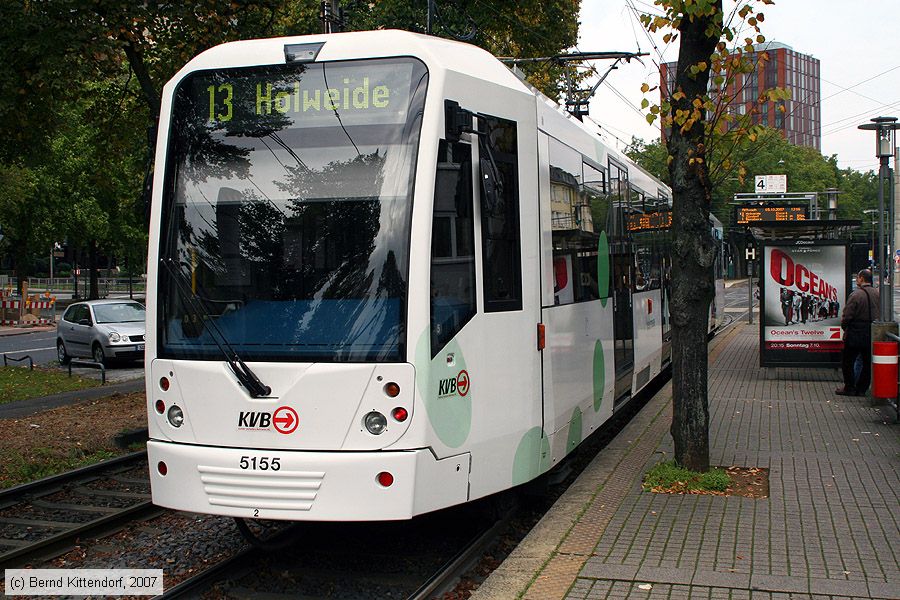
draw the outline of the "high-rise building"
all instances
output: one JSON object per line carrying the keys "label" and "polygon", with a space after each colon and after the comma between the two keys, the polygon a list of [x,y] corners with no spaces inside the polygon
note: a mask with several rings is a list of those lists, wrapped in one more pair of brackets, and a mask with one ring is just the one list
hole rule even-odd
{"label": "high-rise building", "polygon": [[[766,43],[754,47],[754,52],[746,53],[744,57],[757,67],[750,73],[731,75],[725,91],[730,100],[728,110],[740,114],[745,114],[752,111],[752,122],[780,130],[791,143],[821,150],[820,73],[820,61],[812,56],[797,52],[789,46],[779,43]],[[671,92],[674,85],[676,62],[661,64],[661,94],[664,98]],[[772,88],[781,88],[790,92],[790,98],[782,101],[758,103],[764,91]],[[768,60],[760,60],[760,56],[764,51],[768,56]]]}

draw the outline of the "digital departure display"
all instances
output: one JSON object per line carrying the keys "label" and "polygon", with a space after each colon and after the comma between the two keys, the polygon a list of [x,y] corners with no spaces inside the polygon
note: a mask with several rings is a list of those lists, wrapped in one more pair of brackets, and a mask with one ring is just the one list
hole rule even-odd
{"label": "digital departure display", "polygon": [[736,221],[738,225],[744,225],[757,222],[798,221],[808,220],[807,207],[802,206],[772,205],[770,206],[744,206],[736,208]]}
{"label": "digital departure display", "polygon": [[671,210],[664,210],[662,211],[653,211],[641,214],[633,214],[627,215],[627,229],[631,232],[648,231],[666,229],[670,229],[672,222],[672,215]]}

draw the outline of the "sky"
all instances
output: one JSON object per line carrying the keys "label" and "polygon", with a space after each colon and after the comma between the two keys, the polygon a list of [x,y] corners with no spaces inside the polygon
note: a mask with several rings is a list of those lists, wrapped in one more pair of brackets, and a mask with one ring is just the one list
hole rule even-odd
{"label": "sky", "polygon": [[[837,155],[839,167],[865,171],[878,169],[874,132],[857,130],[857,126],[876,116],[900,116],[900,25],[898,0],[775,0],[776,4],[760,7],[766,18],[760,27],[767,41],[785,43],[798,52],[811,55],[820,61],[821,86],[822,154]],[[621,149],[635,136],[650,142],[659,138],[659,129],[648,125],[640,108],[642,83],[647,82],[653,87],[659,84],[658,63],[678,60],[678,40],[667,46],[660,35],[651,37],[642,28],[632,8],[638,11],[659,12],[650,0],[582,0],[578,50],[583,51],[639,51],[651,53],[639,62],[622,63],[607,78],[591,102],[590,118],[599,124],[607,136]],[[597,61],[595,65],[600,74],[605,72],[611,62]],[[659,101],[658,89],[647,96],[651,103]],[[726,0],[726,10],[735,3]]]}

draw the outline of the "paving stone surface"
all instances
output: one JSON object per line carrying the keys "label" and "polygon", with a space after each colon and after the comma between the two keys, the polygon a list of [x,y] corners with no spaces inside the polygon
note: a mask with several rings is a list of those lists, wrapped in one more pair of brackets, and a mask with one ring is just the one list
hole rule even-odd
{"label": "paving stone surface", "polygon": [[[670,435],[663,435],[654,455],[632,474],[629,492],[617,508],[565,598],[845,598],[900,598],[900,430],[889,408],[874,406],[870,398],[845,398],[833,394],[840,381],[835,370],[765,369],[758,367],[758,327],[737,325],[738,330],[710,364],[711,463],[724,466],[766,467],[770,469],[770,496],[765,499],[695,495],[655,494],[641,491],[639,474],[674,453]],[[634,462],[617,467],[625,472]]]}

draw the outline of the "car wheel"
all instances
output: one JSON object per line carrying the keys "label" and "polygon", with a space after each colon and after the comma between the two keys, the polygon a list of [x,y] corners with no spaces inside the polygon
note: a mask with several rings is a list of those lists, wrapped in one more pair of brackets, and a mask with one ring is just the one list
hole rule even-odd
{"label": "car wheel", "polygon": [[101,344],[94,343],[92,350],[92,356],[94,361],[101,364],[105,364],[105,357]]}
{"label": "car wheel", "polygon": [[70,362],[71,358],[67,353],[64,344],[64,343],[61,339],[57,341],[57,353],[58,361],[60,365],[66,365]]}

